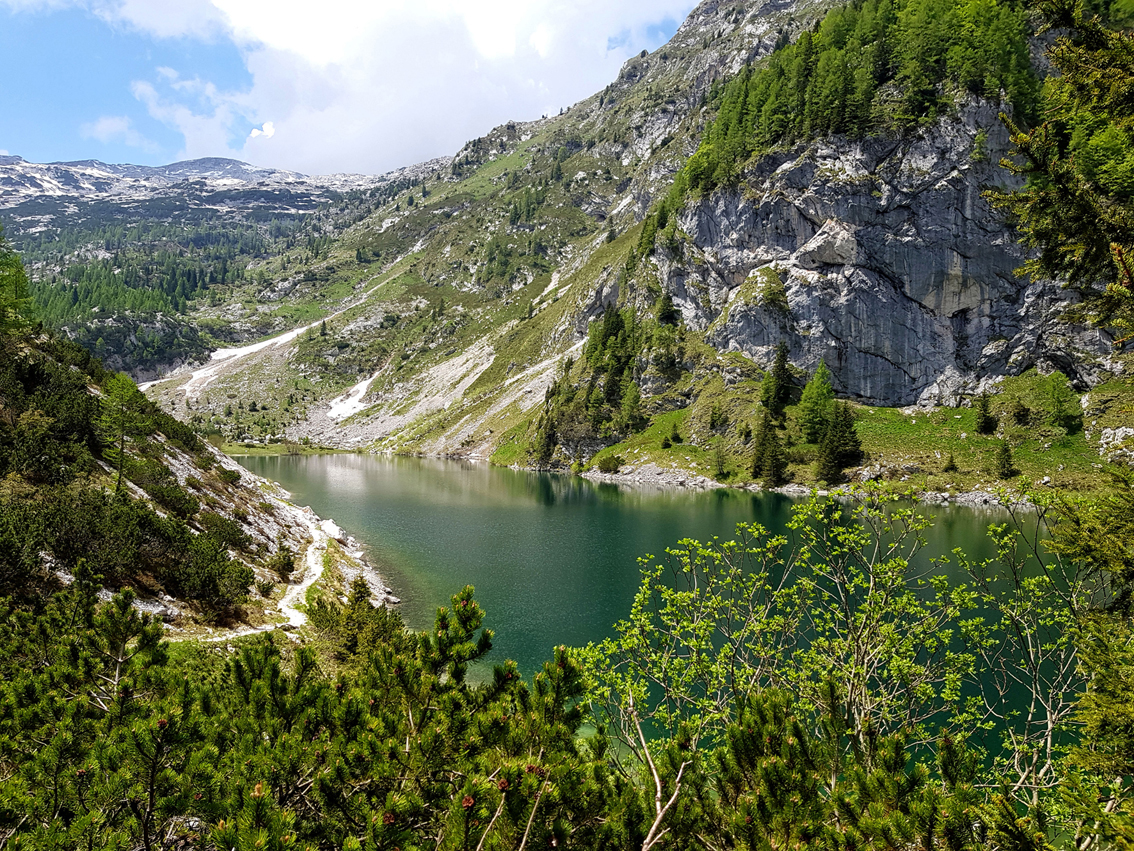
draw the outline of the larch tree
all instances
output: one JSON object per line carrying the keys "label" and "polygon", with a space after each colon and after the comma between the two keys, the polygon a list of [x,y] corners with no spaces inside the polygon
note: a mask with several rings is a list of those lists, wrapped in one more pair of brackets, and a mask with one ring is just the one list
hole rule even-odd
{"label": "larch tree", "polygon": [[102,385],[101,411],[97,425],[97,431],[105,446],[104,453],[115,466],[116,474],[115,494],[121,492],[124,467],[126,443],[128,439],[146,434],[149,429],[149,420],[146,414],[146,400],[132,380],[124,374],[119,373],[108,378]]}
{"label": "larch tree", "polygon": [[1005,159],[1004,166],[1028,179],[1025,186],[1014,191],[989,190],[988,199],[1014,219],[1027,245],[1039,250],[1020,270],[1033,278],[1047,277],[1061,280],[1085,293],[1093,321],[1116,331],[1115,347],[1122,350],[1134,337],[1134,32],[1108,27],[1102,19],[1088,15],[1076,0],[1045,0],[1040,7],[1049,29],[1060,34],[1047,53],[1057,73],[1048,78],[1045,91],[1045,121],[1033,129],[1025,130],[1006,116],[1001,116],[1011,130],[1015,160]]}
{"label": "larch tree", "polygon": [[798,417],[803,438],[806,443],[817,443],[821,440],[829,421],[834,400],[834,392],[830,380],[830,375],[824,361],[820,362],[813,377],[804,388],[799,406]]}
{"label": "larch tree", "polygon": [[10,248],[4,237],[2,225],[0,227],[0,333],[7,333],[25,324],[31,304],[26,273],[18,254]]}

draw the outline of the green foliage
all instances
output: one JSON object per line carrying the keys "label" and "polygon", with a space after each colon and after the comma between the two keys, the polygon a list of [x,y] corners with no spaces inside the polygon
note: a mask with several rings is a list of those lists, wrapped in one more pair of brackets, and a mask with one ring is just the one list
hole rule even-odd
{"label": "green foliage", "polygon": [[[130,369],[169,363],[176,359],[200,358],[207,352],[206,341],[185,315],[208,300],[215,303],[220,293],[244,282],[247,263],[265,258],[291,240],[294,223],[277,221],[262,224],[234,221],[214,211],[197,220],[187,209],[156,210],[146,204],[111,216],[101,207],[83,209],[87,215],[57,217],[67,225],[26,229],[17,234],[18,245],[34,272],[29,288],[40,318],[51,328],[62,329],[98,357],[120,356]],[[98,248],[99,255],[91,257],[91,248]]]}
{"label": "green foliage", "polygon": [[765,409],[756,431],[753,443],[752,477],[761,480],[765,488],[779,487],[787,482],[787,459],[777,432],[777,426],[770,412]]}
{"label": "green foliage", "polygon": [[200,507],[198,501],[179,485],[169,469],[156,459],[146,459],[139,462],[129,458],[125,466],[127,477],[144,491],[157,503],[177,517],[187,519],[196,515]]}
{"label": "green foliage", "polygon": [[585,655],[595,706],[626,747],[639,751],[629,707],[644,724],[670,731],[688,728],[695,739],[717,740],[735,719],[737,710],[767,686],[789,688],[803,707],[822,707],[829,673],[838,670],[852,729],[915,730],[933,718],[943,720],[961,700],[960,686],[973,661],[957,643],[956,619],[968,604],[965,593],[911,569],[910,558],[924,546],[919,534],[929,521],[878,492],[866,491],[848,508],[833,500],[813,500],[795,507],[787,535],[772,534],[758,525],[740,525],[735,541],[704,544],[687,539],[669,553],[669,564],[643,562],[643,581],[628,619],[617,624],[617,637],[589,648]]}
{"label": "green foliage", "polygon": [[1068,433],[1072,433],[1080,429],[1082,425],[1082,413],[1077,396],[1073,393],[1067,378],[1062,373],[1056,372],[1047,378],[1047,423],[1053,427],[1062,429]]}
{"label": "green foliage", "polygon": [[4,237],[2,225],[0,228],[0,334],[7,334],[21,327],[27,322],[31,304],[26,273],[18,255],[10,248]]}
{"label": "green foliage", "polygon": [[824,361],[821,361],[814,375],[804,388],[797,412],[797,416],[804,442],[809,443],[819,443],[827,429],[835,396],[830,381],[830,375]]}
{"label": "green foliage", "polygon": [[[621,310],[608,303],[601,318],[590,323],[582,361],[583,383],[580,387],[572,381],[573,360],[565,361],[559,377],[547,392],[543,411],[537,421],[531,447],[531,456],[538,467],[548,467],[557,446],[563,445],[569,457],[578,457],[586,445],[597,440],[613,444],[613,434],[628,434],[639,430],[647,423],[641,409],[641,393],[636,374],[639,360],[649,337],[649,329],[629,308]],[[658,333],[673,332],[668,326],[653,326]]]}
{"label": "green foliage", "polygon": [[998,424],[997,419],[991,412],[991,402],[987,393],[980,393],[974,403],[974,427],[978,434],[987,435],[995,433]]}
{"label": "green foliage", "polygon": [[230,655],[204,648],[172,651],[158,625],[133,609],[129,595],[96,607],[93,582],[84,576],[73,589],[52,599],[38,613],[0,606],[0,737],[6,761],[0,817],[8,843],[23,848],[160,848],[175,845],[252,849],[437,847],[449,849],[520,846],[524,837],[536,847],[612,848],[634,814],[620,815],[620,801],[633,790],[605,765],[601,738],[585,749],[574,740],[582,720],[580,669],[561,648],[528,685],[510,662],[498,667],[484,684],[470,685],[465,674],[491,648],[491,633],[482,629],[483,615],[467,588],[438,613],[433,630],[409,634],[393,615],[374,611],[356,586],[331,636],[350,665],[350,676],[328,677],[309,648],[279,647],[269,636],[245,643]]}
{"label": "green foliage", "polygon": [[608,474],[613,474],[619,471],[624,462],[622,457],[612,453],[608,453],[600,456],[597,462],[597,466],[600,472]]}
{"label": "green foliage", "polygon": [[288,581],[295,569],[297,553],[287,544],[286,539],[281,537],[277,542],[276,549],[265,566],[284,582]]}
{"label": "green foliage", "polygon": [[793,383],[791,374],[788,364],[788,348],[785,342],[780,342],[777,346],[772,367],[766,375],[761,386],[761,404],[778,419],[782,418],[784,409],[791,400],[793,389]]}
{"label": "green foliage", "polygon": [[1113,594],[1108,607],[1117,614],[1128,615],[1134,612],[1134,478],[1127,474],[1117,474],[1111,492],[1092,502],[1067,498],[1060,501],[1058,521],[1053,530],[1049,548],[1063,558],[1079,562],[1107,577]]}
{"label": "green foliage", "polygon": [[760,67],[749,66],[723,88],[716,118],[676,181],[680,191],[691,189],[705,194],[717,186],[734,183],[750,157],[780,145],[831,134],[844,134],[860,138],[937,117],[961,92],[996,99],[1004,92],[1018,115],[1026,119],[1034,113],[1039,88],[1028,57],[1028,30],[1023,9],[995,0],[865,0],[831,9],[815,30],[803,32],[795,43],[779,47]]}
{"label": "green foliage", "polygon": [[[1081,4],[1063,0],[1047,0],[1039,5],[1049,27],[1060,33],[1047,53],[1056,71],[1044,84],[1044,123],[1029,132],[1009,121],[1016,160],[1004,165],[1027,178],[1026,186],[1013,192],[989,191],[990,200],[1014,218],[1027,244],[1040,250],[1020,271],[1029,275],[1064,280],[1088,293],[1094,320],[1126,334],[1115,344],[1121,348],[1134,330],[1134,183],[1134,123],[1130,107],[1134,68],[1130,60],[1134,36],[1129,30],[1111,29]],[[1093,289],[1100,284],[1107,288],[1102,294]]]}
{"label": "green foliage", "polygon": [[131,379],[122,373],[108,377],[102,384],[102,398],[100,402],[100,414],[97,424],[98,434],[105,446],[103,453],[115,466],[117,473],[115,492],[121,491],[126,454],[126,444],[128,439],[148,434],[153,430],[145,415],[148,407],[148,402]]}
{"label": "green foliage", "polygon": [[830,483],[837,483],[843,479],[843,471],[846,467],[856,465],[861,462],[863,455],[860,438],[857,433],[854,416],[849,403],[833,403],[830,420],[819,446],[819,450],[816,462],[816,479]]}
{"label": "green foliage", "polygon": [[1012,455],[1011,447],[1007,440],[1002,440],[998,444],[991,472],[999,479],[1004,480],[1013,478],[1019,474],[1019,470],[1015,466]]}
{"label": "green foliage", "polygon": [[787,474],[788,462],[781,443],[773,427],[767,434],[763,453],[761,471],[762,483],[764,487],[769,488],[779,487],[786,483],[788,479]]}
{"label": "green foliage", "polygon": [[786,314],[790,312],[790,307],[785,286],[780,269],[772,266],[765,266],[755,273],[758,283],[756,294],[757,303],[761,307],[771,311]]}
{"label": "green foliage", "polygon": [[669,325],[676,326],[681,321],[681,315],[675,306],[671,295],[668,292],[663,295],[659,301],[656,313],[657,322],[661,325]]}

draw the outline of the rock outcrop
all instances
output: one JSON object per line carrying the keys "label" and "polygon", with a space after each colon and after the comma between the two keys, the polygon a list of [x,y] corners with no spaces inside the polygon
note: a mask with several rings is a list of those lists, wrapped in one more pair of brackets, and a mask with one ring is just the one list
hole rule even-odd
{"label": "rock outcrop", "polygon": [[[1035,366],[1064,371],[1080,387],[1092,384],[1111,350],[1106,333],[1066,321],[1065,313],[1077,297],[1049,281],[1029,283],[1013,274],[1025,259],[1014,232],[980,195],[986,187],[1011,185],[1015,178],[997,165],[1009,142],[992,103],[976,102],[916,133],[856,142],[834,139],[764,157],[737,187],[689,204],[679,223],[690,239],[678,258],[658,249],[661,277],[691,325],[706,331],[707,340],[718,349],[739,351],[767,366],[779,341],[788,343],[793,364],[811,369],[825,359],[839,393],[881,405],[954,404],[989,383]],[[769,271],[782,282],[787,301],[768,299],[758,282],[769,280]]]}

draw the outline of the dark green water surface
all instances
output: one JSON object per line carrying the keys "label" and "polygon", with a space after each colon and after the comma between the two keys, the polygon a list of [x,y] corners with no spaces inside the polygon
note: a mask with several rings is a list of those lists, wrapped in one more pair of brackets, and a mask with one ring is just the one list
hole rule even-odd
{"label": "dark green water surface", "polygon": [[[407,624],[417,630],[430,626],[437,608],[465,584],[472,584],[496,636],[490,660],[516,659],[525,675],[533,674],[558,644],[579,645],[611,635],[613,624],[627,615],[640,579],[638,557],[645,554],[661,556],[681,538],[732,539],[737,522],[756,522],[778,532],[789,518],[792,501],[782,495],[725,490],[703,492],[645,489],[593,483],[576,477],[522,472],[462,462],[360,455],[239,457],[248,470],[284,485],[298,505],[310,505],[319,516],[331,518],[365,545],[375,565],[403,603],[398,608]],[[927,533],[926,558],[960,547],[974,557],[994,555],[986,534],[988,523],[1004,521],[1004,514],[953,507],[924,507],[936,523]]]}

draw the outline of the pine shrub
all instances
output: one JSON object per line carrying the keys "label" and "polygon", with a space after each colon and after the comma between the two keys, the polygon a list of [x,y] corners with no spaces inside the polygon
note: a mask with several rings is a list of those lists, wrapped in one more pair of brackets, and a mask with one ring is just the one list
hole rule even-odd
{"label": "pine shrub", "polygon": [[1019,470],[1015,467],[1011,447],[1007,441],[1001,441],[997,449],[993,467],[993,472],[999,479],[1004,480],[1011,479],[1019,474]]}
{"label": "pine shrub", "polygon": [[995,433],[997,426],[997,419],[991,412],[991,402],[987,393],[981,393],[976,399],[974,404],[975,416],[975,428],[978,434],[989,435]]}

